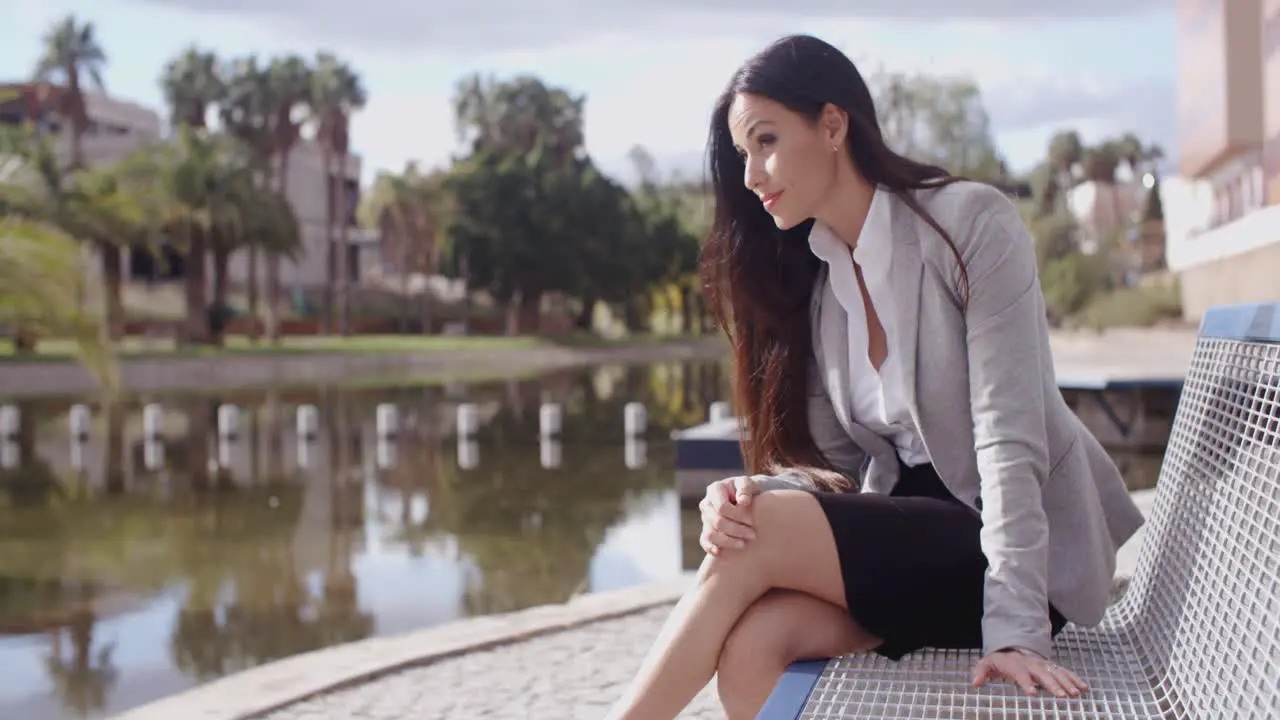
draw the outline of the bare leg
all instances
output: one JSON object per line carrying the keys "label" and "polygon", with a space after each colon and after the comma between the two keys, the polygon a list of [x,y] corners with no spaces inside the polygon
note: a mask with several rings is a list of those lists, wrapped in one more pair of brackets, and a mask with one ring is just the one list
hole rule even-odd
{"label": "bare leg", "polygon": [[771,588],[798,590],[845,608],[845,597],[836,548],[828,523],[815,497],[803,491],[774,491],[755,498],[752,511],[757,537],[743,549],[705,558],[695,585],[676,605],[628,691],[607,716],[612,720],[660,720],[676,717],[713,676],[727,636],[748,608]]}
{"label": "bare leg", "polygon": [[729,720],[754,720],[787,665],[800,660],[825,659],[853,652],[870,650],[880,644],[881,640],[857,625],[846,609],[804,593],[785,590],[771,590],[750,606],[728,636],[718,662],[716,678],[719,697]]}

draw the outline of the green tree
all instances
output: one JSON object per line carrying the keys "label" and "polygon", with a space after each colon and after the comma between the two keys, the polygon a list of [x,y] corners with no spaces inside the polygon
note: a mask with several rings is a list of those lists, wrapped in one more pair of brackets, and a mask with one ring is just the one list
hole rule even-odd
{"label": "green tree", "polygon": [[574,270],[580,266],[579,240],[586,231],[567,220],[581,215],[579,190],[592,166],[585,157],[583,126],[584,99],[527,75],[503,81],[472,76],[459,81],[453,106],[459,139],[470,146],[471,154],[456,163],[446,184],[455,208],[447,233],[450,271],[465,277],[469,290],[483,289],[509,310],[509,326],[517,332],[536,331],[543,295],[551,291],[568,291],[575,283]]}
{"label": "green tree", "polygon": [[1050,140],[1047,161],[1049,166],[1056,175],[1057,183],[1060,190],[1065,192],[1075,185],[1074,169],[1082,162],[1084,155],[1084,146],[1078,132],[1071,130],[1057,132]]}
{"label": "green tree", "polygon": [[0,141],[0,154],[10,157],[8,176],[0,180],[0,204],[6,212],[46,222],[59,227],[71,237],[87,244],[97,257],[99,262],[108,333],[113,342],[123,338],[125,321],[122,297],[122,249],[145,242],[145,232],[137,199],[121,184],[112,167],[108,166],[89,170],[76,170],[61,163],[48,139],[26,128],[5,132]]}
{"label": "green tree", "polygon": [[[376,229],[382,238],[384,258],[390,257],[397,266],[396,271],[401,282],[401,329],[408,333],[413,311],[409,284],[413,274],[433,275],[438,272],[446,241],[445,232],[452,214],[452,196],[446,186],[449,174],[441,170],[421,171],[415,162],[410,161],[401,173],[379,172],[369,193],[363,197],[358,211],[361,226]],[[430,292],[423,292],[424,305],[420,310],[420,321],[423,328],[430,327],[427,304],[433,299]]]}
{"label": "green tree", "polygon": [[[103,389],[113,390],[116,386],[115,360],[100,318],[83,309],[76,300],[83,295],[85,280],[78,258],[77,241],[55,226],[30,219],[13,216],[0,217],[0,324],[15,329],[15,342],[20,350],[24,349],[23,339],[41,336],[69,336],[75,339],[77,351],[84,365],[94,373]],[[27,348],[34,347],[34,342],[28,341]]]}
{"label": "green tree", "polygon": [[209,301],[206,285],[208,276],[207,257],[227,234],[240,234],[252,224],[246,199],[255,197],[253,167],[241,145],[229,136],[205,133],[183,125],[174,142],[143,149],[133,155],[124,165],[125,180],[144,204],[143,215],[149,225],[165,235],[184,254],[186,321],[181,341],[196,344],[206,344],[214,340],[209,321]]}
{"label": "green tree", "polygon": [[943,167],[953,173],[988,182],[1000,182],[1007,178],[1007,168],[995,145],[990,128],[990,121],[977,85],[968,79],[881,71],[870,78],[881,127],[888,143],[898,151],[920,161]]}

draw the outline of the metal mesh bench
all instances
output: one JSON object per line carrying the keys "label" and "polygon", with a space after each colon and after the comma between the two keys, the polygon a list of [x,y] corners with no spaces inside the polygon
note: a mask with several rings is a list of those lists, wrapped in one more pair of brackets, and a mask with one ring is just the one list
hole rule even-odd
{"label": "metal mesh bench", "polygon": [[1036,718],[1143,718],[1213,720],[1280,720],[1280,303],[1218,307],[1205,316],[1178,407],[1135,571],[1129,587],[1098,627],[1085,629],[1069,623],[1054,643],[1055,660],[1079,673],[1091,688],[1082,698],[1028,697],[1011,683],[996,683],[975,689],[968,682],[978,651],[921,650],[894,663],[871,653],[792,665],[774,690],[759,717],[768,719],[903,718],[955,719]]}

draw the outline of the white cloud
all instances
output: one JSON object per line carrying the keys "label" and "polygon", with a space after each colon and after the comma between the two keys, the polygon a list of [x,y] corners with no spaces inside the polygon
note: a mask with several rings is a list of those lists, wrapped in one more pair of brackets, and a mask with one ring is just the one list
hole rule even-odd
{"label": "white cloud", "polygon": [[1131,16],[1170,10],[1172,0],[912,0],[893,2],[878,0],[790,0],[782,13],[774,0],[542,0],[534,4],[525,0],[432,0],[365,0],[359,3],[348,0],[135,0],[140,3],[219,14],[259,17],[279,24],[285,30],[313,35],[319,39],[352,44],[378,50],[467,52],[516,47],[542,47],[622,28],[638,39],[703,32],[707,30],[768,26],[802,17],[824,19],[856,17],[865,20],[890,19],[933,22],[973,19],[1016,20]]}

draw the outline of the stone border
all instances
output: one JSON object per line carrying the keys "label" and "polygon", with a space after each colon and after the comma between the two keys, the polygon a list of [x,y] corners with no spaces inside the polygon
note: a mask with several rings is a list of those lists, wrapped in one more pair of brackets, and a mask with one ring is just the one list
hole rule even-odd
{"label": "stone border", "polygon": [[[616,362],[623,364],[721,357],[729,348],[720,335],[601,347],[580,347],[553,344],[527,348],[456,349],[398,352],[299,353],[123,358],[120,364],[120,388],[130,392],[173,391],[196,388],[237,389],[251,387],[277,387],[351,381],[396,375],[414,376],[424,374],[446,379],[453,374],[503,377],[524,372],[547,372],[594,364]],[[38,362],[0,362],[0,398],[97,393],[97,384],[88,371],[78,363],[51,360]]]}
{"label": "stone border", "polygon": [[284,659],[246,670],[118,714],[115,720],[249,720],[318,695],[372,680],[401,670],[581,626],[590,623],[617,618],[675,602],[690,584],[693,575],[687,572],[679,578],[630,588],[581,595],[564,604],[540,606],[500,615],[469,618],[426,629],[343,644]]}

